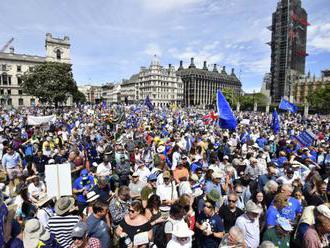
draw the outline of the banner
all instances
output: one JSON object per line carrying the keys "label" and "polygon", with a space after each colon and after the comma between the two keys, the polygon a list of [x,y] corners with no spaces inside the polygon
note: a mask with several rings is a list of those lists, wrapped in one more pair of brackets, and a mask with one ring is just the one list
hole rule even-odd
{"label": "banner", "polygon": [[64,164],[54,164],[46,165],[45,168],[45,180],[47,188],[47,194],[49,197],[53,197],[68,196],[72,195],[72,187],[71,170],[71,166],[68,162]]}
{"label": "banner", "polygon": [[32,116],[28,115],[27,118],[27,124],[30,125],[34,126],[37,125],[41,125],[45,124],[54,123],[56,121],[56,117],[55,115],[45,116]]}

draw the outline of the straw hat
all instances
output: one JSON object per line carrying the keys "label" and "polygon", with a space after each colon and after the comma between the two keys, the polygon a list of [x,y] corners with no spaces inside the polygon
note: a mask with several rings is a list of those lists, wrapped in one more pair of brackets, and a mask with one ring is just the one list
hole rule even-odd
{"label": "straw hat", "polygon": [[24,247],[34,248],[38,246],[39,239],[40,240],[44,241],[49,240],[50,236],[50,234],[49,233],[39,221],[38,219],[31,219],[26,222],[23,234],[23,241]]}
{"label": "straw hat", "polygon": [[88,192],[86,198],[87,196],[87,202],[92,202],[96,200],[101,196],[95,193],[97,192],[93,191],[89,191],[91,192]]}
{"label": "straw hat", "polygon": [[190,237],[195,233],[187,227],[189,226],[184,222],[178,222],[178,223],[174,225],[173,229],[172,234],[173,235],[179,238]]}

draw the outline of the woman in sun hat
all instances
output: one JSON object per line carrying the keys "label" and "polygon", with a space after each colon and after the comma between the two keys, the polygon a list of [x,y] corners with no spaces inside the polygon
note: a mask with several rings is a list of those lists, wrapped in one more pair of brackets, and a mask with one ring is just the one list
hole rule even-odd
{"label": "woman in sun hat", "polygon": [[23,234],[23,241],[24,247],[31,248],[43,247],[44,248],[59,248],[60,246],[55,239],[54,236],[49,233],[39,221],[38,219],[31,219],[26,222]]}
{"label": "woman in sun hat", "polygon": [[168,248],[188,248],[192,247],[192,237],[194,233],[193,231],[189,229],[187,224],[184,222],[179,222],[173,226],[172,237],[168,244],[167,245]]}

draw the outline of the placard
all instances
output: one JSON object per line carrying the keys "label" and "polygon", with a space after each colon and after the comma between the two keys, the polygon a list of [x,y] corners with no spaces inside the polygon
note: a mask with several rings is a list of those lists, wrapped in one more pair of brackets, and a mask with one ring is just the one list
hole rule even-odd
{"label": "placard", "polygon": [[69,163],[64,163],[66,164],[54,164],[46,165],[45,168],[45,180],[47,188],[47,194],[49,197],[53,197],[68,196],[72,195],[72,186],[71,171],[71,167]]}
{"label": "placard", "polygon": [[56,121],[56,117],[55,115],[45,116],[34,116],[28,115],[27,118],[27,124],[30,125],[34,126],[35,125],[39,125],[52,123]]}

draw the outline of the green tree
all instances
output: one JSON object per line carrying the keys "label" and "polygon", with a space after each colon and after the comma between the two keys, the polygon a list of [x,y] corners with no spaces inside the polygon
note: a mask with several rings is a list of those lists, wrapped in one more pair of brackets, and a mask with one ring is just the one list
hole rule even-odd
{"label": "green tree", "polygon": [[86,97],[81,91],[77,90],[73,95],[73,102],[78,103],[86,103],[87,101]]}
{"label": "green tree", "polygon": [[308,96],[307,95],[307,100],[311,106],[317,108],[317,109],[321,109],[330,110],[330,84],[327,84],[325,87],[321,87],[316,89],[316,90],[310,92]]}
{"label": "green tree", "polygon": [[43,103],[47,103],[54,104],[56,108],[60,102],[61,103],[66,101],[70,95],[74,95],[78,91],[76,83],[73,78],[71,65],[69,64],[53,62],[46,62],[36,66],[30,71],[25,73],[22,79],[22,88],[24,92],[28,94],[36,97]]}

